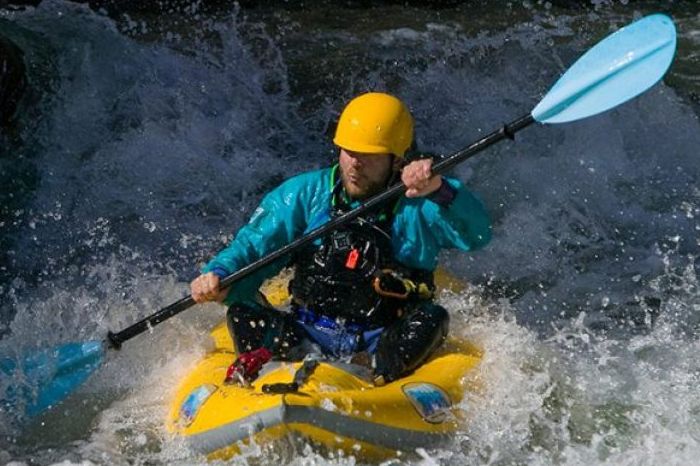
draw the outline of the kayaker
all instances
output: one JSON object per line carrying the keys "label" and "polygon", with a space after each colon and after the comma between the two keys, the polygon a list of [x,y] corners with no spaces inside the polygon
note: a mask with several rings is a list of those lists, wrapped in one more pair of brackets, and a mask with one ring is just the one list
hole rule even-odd
{"label": "kayaker", "polygon": [[[367,93],[354,98],[341,113],[333,142],[340,149],[337,163],[331,167],[294,176],[266,195],[248,222],[236,235],[230,245],[218,253],[202,270],[202,274],[191,283],[192,296],[197,302],[220,301],[228,306],[227,319],[238,356],[229,373],[252,381],[263,364],[273,357],[294,360],[313,350],[335,358],[351,357],[368,359],[377,385],[396,379],[420,366],[441,343],[448,332],[448,311],[433,302],[433,275],[441,248],[454,248],[469,251],[483,246],[490,240],[490,225],[484,205],[456,179],[431,174],[432,159],[428,158],[406,162],[404,157],[413,140],[413,118],[402,101],[385,93]],[[405,196],[332,232],[301,251],[250,276],[225,291],[219,288],[220,279],[311,231],[395,183],[400,178],[407,188]],[[295,274],[288,287],[293,300],[289,312],[273,309],[258,290],[264,280],[274,276],[285,266],[292,266]]]}

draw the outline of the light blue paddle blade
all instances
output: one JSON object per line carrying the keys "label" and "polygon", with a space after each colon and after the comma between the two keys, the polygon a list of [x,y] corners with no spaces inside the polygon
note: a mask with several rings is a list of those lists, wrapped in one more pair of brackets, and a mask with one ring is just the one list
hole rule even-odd
{"label": "light blue paddle blade", "polygon": [[655,14],[637,21],[617,31],[599,43],[582,56],[557,82],[532,112],[533,119],[542,123],[563,123],[580,119],[600,113],[618,105],[642,93],[660,80],[668,69],[673,59],[676,46],[676,30],[672,21],[667,15]]}
{"label": "light blue paddle blade", "polygon": [[4,390],[0,394],[0,406],[17,417],[34,416],[57,404],[84,382],[101,364],[104,358],[105,347],[102,341],[91,341],[84,343],[69,343],[55,348],[39,351],[19,361],[7,358],[0,360],[0,371],[3,381],[0,385]]}

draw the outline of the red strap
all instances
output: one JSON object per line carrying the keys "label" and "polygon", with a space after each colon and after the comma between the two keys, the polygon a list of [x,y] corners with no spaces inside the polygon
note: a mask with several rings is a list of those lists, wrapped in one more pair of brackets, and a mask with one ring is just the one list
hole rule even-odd
{"label": "red strap", "polygon": [[227,382],[235,381],[235,375],[238,374],[245,380],[250,381],[254,379],[258,374],[263,365],[271,359],[273,355],[271,351],[263,347],[239,355],[235,362],[228,368],[225,380]]}

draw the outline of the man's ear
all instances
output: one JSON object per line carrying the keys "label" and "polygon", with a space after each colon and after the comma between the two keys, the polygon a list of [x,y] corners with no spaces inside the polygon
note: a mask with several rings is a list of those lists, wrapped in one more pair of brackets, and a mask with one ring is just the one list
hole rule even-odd
{"label": "man's ear", "polygon": [[404,158],[393,155],[394,160],[393,161],[393,171],[396,172],[400,171],[406,164]]}

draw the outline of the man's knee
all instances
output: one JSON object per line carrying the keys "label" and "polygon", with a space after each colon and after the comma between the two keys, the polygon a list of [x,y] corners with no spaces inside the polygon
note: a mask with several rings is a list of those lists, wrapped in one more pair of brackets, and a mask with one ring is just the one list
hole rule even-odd
{"label": "man's knee", "polygon": [[441,345],[447,335],[449,324],[449,315],[445,308],[433,303],[424,303],[407,315],[399,322],[382,335],[376,352],[376,375],[380,376],[387,382],[394,380],[414,370],[428,359],[431,354]]}
{"label": "man's knee", "polygon": [[226,315],[227,326],[234,344],[234,348],[237,353],[247,352],[260,347],[266,343],[266,335],[272,326],[267,321],[271,320],[269,314],[266,310],[245,304],[239,303],[234,303],[228,309]]}
{"label": "man's knee", "polygon": [[235,335],[240,325],[241,320],[245,318],[250,312],[250,307],[239,303],[233,303],[227,310],[226,315],[226,319],[228,330],[235,342]]}
{"label": "man's knee", "polygon": [[420,323],[431,327],[435,329],[437,334],[444,338],[448,333],[450,317],[448,312],[444,307],[431,302],[424,304],[417,309],[411,320],[420,322]]}
{"label": "man's knee", "polygon": [[235,303],[227,310],[227,322],[230,334],[233,340],[235,349],[238,353],[250,351],[264,346],[271,351],[278,357],[286,358],[290,349],[298,345],[301,339],[301,335],[293,318],[273,308],[260,305],[252,305]]}

